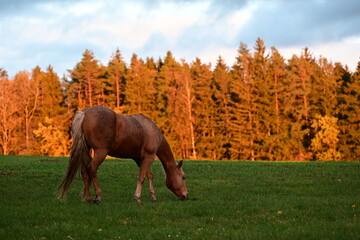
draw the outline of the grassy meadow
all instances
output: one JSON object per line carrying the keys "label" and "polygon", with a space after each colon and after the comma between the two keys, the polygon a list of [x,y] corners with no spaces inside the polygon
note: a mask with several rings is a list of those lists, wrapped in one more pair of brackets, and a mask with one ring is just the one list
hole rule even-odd
{"label": "grassy meadow", "polygon": [[157,202],[150,202],[147,181],[144,186],[141,204],[135,202],[133,195],[135,190],[138,168],[132,160],[107,159],[100,168],[98,175],[103,192],[102,203],[98,205],[81,202],[82,181],[79,177],[73,182],[67,202],[58,201],[54,196],[57,186],[61,181],[67,166],[67,158],[32,157],[28,156],[0,156],[0,239],[120,239],[293,239],[360,239],[360,162],[302,162],[298,163],[256,162],[185,161],[184,166],[190,198],[188,201],[179,201],[164,185],[164,174],[158,160],[153,164],[152,169],[155,175],[155,187]]}

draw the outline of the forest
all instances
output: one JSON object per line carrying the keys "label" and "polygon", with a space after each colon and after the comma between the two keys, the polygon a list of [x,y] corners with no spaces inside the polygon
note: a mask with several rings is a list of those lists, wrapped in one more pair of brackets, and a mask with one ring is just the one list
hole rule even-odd
{"label": "forest", "polygon": [[50,64],[45,70],[37,66],[30,71],[20,71],[10,79],[5,68],[0,68],[0,154],[58,156],[68,156],[71,142],[71,121],[77,111],[95,105],[107,106],[118,113],[127,115],[142,113],[155,121],[170,143],[176,158],[183,159],[289,161],[358,161],[360,157],[360,60],[356,70],[352,72],[340,63],[333,63],[324,57],[314,57],[308,48],[304,48],[299,56],[294,54],[290,59],[285,59],[274,46],[268,49],[259,37],[251,50],[245,43],[240,43],[233,66],[228,66],[220,55],[214,67],[198,58],[191,62],[176,59],[169,50],[165,57],[158,59],[151,58],[141,59],[134,53],[129,63],[125,62],[119,49],[114,52],[106,65],[100,63],[91,50],[85,50],[79,62],[65,75],[60,77]]}

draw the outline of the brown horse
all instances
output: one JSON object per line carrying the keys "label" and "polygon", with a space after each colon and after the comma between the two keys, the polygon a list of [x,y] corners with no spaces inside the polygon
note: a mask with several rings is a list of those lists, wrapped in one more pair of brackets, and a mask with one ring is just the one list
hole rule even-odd
{"label": "brown horse", "polygon": [[[100,203],[101,199],[101,190],[98,183],[97,174],[98,168],[107,155],[122,158],[133,158],[140,169],[135,195],[136,201],[140,202],[141,190],[146,176],[149,181],[151,200],[156,200],[153,184],[153,175],[150,171],[150,167],[157,155],[160,160],[166,173],[166,185],[179,199],[184,200],[188,198],[188,194],[185,182],[184,172],[182,170],[182,161],[176,164],[173,154],[167,141],[158,128],[150,119],[141,114],[129,116],[120,115],[105,107],[99,106],[94,106],[78,112],[74,118],[72,126],[73,136],[73,140],[71,150],[71,155],[66,176],[59,188],[58,195],[59,199],[64,199],[77,172],[81,167],[81,172],[84,183],[84,188],[83,197],[86,201]],[[91,199],[90,190],[91,183],[94,184],[95,192],[96,196],[94,200]],[[93,151],[93,159],[90,153],[91,148]]]}

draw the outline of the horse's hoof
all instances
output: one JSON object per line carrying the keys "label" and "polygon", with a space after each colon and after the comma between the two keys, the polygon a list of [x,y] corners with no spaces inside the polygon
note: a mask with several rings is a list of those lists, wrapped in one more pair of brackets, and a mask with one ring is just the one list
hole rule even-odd
{"label": "horse's hoof", "polygon": [[100,204],[101,202],[101,200],[96,199],[92,201],[94,204]]}
{"label": "horse's hoof", "polygon": [[151,197],[151,201],[154,202],[158,201],[157,200],[156,197]]}

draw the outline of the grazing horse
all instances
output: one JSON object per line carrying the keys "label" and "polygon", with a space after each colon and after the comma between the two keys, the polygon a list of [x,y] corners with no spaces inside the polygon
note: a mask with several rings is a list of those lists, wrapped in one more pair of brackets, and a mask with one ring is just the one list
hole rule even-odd
{"label": "grazing horse", "polygon": [[[98,183],[97,174],[98,168],[107,155],[120,158],[132,158],[140,168],[135,195],[135,200],[140,202],[141,192],[145,177],[149,179],[150,194],[151,200],[156,200],[153,183],[153,175],[150,171],[150,166],[158,155],[166,174],[166,185],[180,200],[184,200],[188,198],[188,194],[185,182],[184,172],[182,170],[182,161],[176,164],[173,154],[167,141],[153,121],[141,114],[126,116],[118,114],[108,108],[100,106],[94,106],[78,112],[74,118],[72,126],[73,140],[71,150],[71,156],[65,178],[59,187],[58,192],[58,198],[64,199],[76,174],[80,168],[84,184],[83,198],[89,202],[101,203],[101,190]],[[96,196],[94,200],[91,199],[90,190],[91,183],[93,182]],[[90,153],[91,148],[93,151],[93,159]]]}

